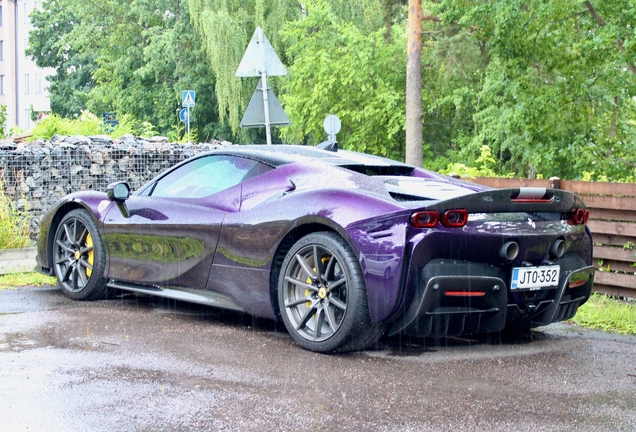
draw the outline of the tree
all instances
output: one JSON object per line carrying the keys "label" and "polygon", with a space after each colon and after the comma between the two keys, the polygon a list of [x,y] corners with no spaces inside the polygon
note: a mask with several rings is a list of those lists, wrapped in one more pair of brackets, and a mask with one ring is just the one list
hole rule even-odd
{"label": "tree", "polygon": [[235,73],[256,26],[261,26],[275,50],[280,54],[284,52],[278,30],[287,22],[301,17],[301,8],[296,0],[188,0],[193,24],[203,40],[203,46],[216,81],[216,94],[220,121],[229,123],[233,132],[237,133],[243,109],[256,86],[256,81],[236,79]]}
{"label": "tree", "polygon": [[628,177],[634,173],[636,142],[634,97],[636,93],[636,81],[630,67],[636,48],[629,37],[636,18],[636,7],[629,0],[608,0],[590,7],[593,3],[574,0],[555,2],[508,0],[489,1],[464,0],[460,1],[443,1],[435,6],[438,14],[453,31],[466,35],[484,47],[490,58],[477,96],[474,118],[476,132],[470,142],[456,154],[472,158],[484,144],[490,146],[498,157],[500,172],[513,171],[522,175],[558,175],[565,178],[580,178],[585,171],[610,178]]}
{"label": "tree", "polygon": [[423,14],[421,0],[409,0],[408,10],[407,41],[408,46],[407,53],[406,84],[406,162],[418,166],[422,166],[422,158],[423,154],[422,145],[422,31]]}
{"label": "tree", "polygon": [[374,32],[365,34],[352,23],[342,20],[334,14],[329,4],[323,1],[307,3],[307,15],[304,19],[288,23],[281,34],[288,47],[285,55],[290,61],[289,76],[283,84],[281,101],[293,122],[291,126],[282,129],[283,138],[291,142],[305,142],[313,144],[323,141],[326,137],[323,127],[323,119],[330,113],[338,115],[344,127],[338,135],[338,141],[344,148],[388,156],[397,159],[404,159],[404,114],[405,38],[403,25],[392,26],[392,38],[386,38],[385,28],[381,27]]}
{"label": "tree", "polygon": [[49,90],[52,111],[62,116],[68,116],[79,115],[82,110],[86,109],[88,94],[95,85],[93,74],[97,68],[95,61],[95,53],[88,50],[83,50],[81,45],[74,43],[71,34],[72,30],[79,21],[72,8],[68,7],[64,0],[43,2],[41,9],[34,9],[31,15],[31,19],[34,28],[31,32],[29,38],[29,45],[26,54],[34,58],[38,67],[45,68],[55,68],[56,74],[46,77],[50,83]]}
{"label": "tree", "polygon": [[[187,3],[177,0],[50,0],[43,3],[43,10],[35,14],[34,31],[31,36],[33,56],[39,64],[58,68],[50,90],[52,100],[61,101],[52,105],[53,111],[63,115],[77,114],[78,110],[87,109],[98,114],[108,111],[129,115],[138,120],[150,122],[164,134],[180,124],[176,113],[180,107],[181,90],[196,89],[199,101],[209,101],[198,105],[192,112],[196,125],[204,125],[200,131],[199,138],[229,136],[228,131],[218,127],[214,88],[215,81],[203,52],[201,38],[192,30]],[[64,98],[77,94],[74,104],[64,104]],[[72,86],[81,80],[87,84],[73,92]]]}

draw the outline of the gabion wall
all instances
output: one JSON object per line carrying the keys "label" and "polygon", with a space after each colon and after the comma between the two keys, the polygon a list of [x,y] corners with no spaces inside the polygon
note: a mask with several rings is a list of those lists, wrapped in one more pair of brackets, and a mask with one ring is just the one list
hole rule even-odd
{"label": "gabion wall", "polygon": [[39,231],[39,219],[61,197],[72,192],[91,189],[103,191],[108,184],[117,181],[127,181],[134,190],[166,169],[199,153],[232,144],[216,141],[211,143],[193,144],[169,143],[166,137],[140,138],[127,135],[114,140],[106,136],[73,136],[69,137],[56,135],[49,141],[40,140],[32,142],[17,144],[9,140],[0,141],[0,180],[5,193],[13,202],[18,210],[26,212],[30,218],[31,233],[34,239]]}

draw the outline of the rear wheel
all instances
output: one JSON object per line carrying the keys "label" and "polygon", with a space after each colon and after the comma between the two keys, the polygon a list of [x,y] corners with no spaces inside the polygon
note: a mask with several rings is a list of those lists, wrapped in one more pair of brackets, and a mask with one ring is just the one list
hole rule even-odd
{"label": "rear wheel", "polygon": [[78,300],[93,300],[103,298],[107,295],[106,279],[103,277],[105,265],[105,257],[103,245],[95,223],[86,210],[76,209],[65,215],[61,221],[55,234],[53,249],[54,270],[59,286],[67,297]]}
{"label": "rear wheel", "polygon": [[283,262],[279,279],[278,296],[279,305],[284,324],[294,340],[307,349],[319,352],[349,351],[363,349],[377,341],[384,331],[384,326],[373,323],[369,316],[364,279],[357,259],[346,242],[339,236],[333,233],[320,232],[307,235],[294,244],[287,254]]}

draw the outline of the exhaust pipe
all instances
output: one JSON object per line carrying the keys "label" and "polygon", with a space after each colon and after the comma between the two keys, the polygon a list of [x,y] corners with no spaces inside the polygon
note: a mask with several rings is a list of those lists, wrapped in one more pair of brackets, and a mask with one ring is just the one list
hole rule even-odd
{"label": "exhaust pipe", "polygon": [[554,259],[562,257],[565,252],[565,242],[564,240],[559,238],[560,239],[555,240],[550,247],[549,250],[550,257]]}
{"label": "exhaust pipe", "polygon": [[518,256],[519,252],[519,246],[517,242],[513,241],[508,241],[501,246],[499,250],[499,258],[503,261],[508,261],[506,262],[512,261]]}

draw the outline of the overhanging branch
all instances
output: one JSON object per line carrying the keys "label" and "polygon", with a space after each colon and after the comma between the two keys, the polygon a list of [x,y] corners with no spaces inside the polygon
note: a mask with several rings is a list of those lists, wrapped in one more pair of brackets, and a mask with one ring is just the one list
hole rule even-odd
{"label": "overhanging branch", "polygon": [[[599,15],[589,0],[586,0],[584,3],[586,7],[594,19],[600,27],[605,27],[607,24],[605,20]],[[617,45],[621,52],[624,52],[623,40],[619,37],[617,39]],[[631,72],[636,76],[636,66],[632,63],[627,62],[627,65]]]}

